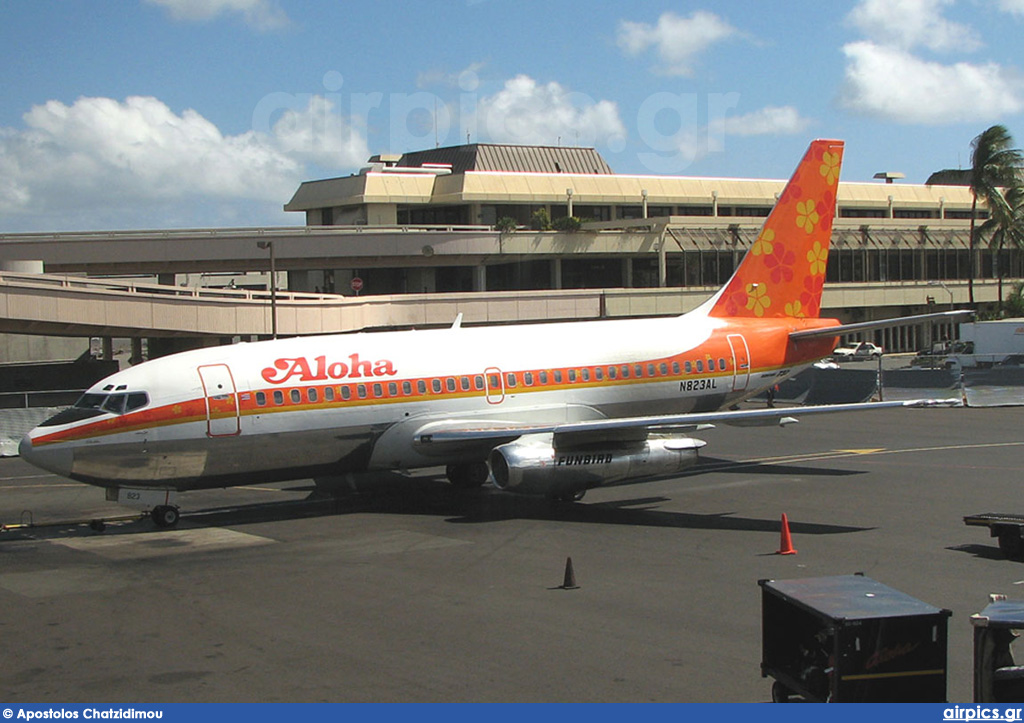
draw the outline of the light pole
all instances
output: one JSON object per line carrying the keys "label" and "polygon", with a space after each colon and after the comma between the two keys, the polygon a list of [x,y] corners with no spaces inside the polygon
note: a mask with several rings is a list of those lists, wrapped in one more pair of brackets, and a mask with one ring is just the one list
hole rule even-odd
{"label": "light pole", "polygon": [[272,335],[272,339],[277,339],[278,334],[277,327],[277,310],[276,287],[276,260],[273,242],[271,241],[262,240],[256,242],[259,249],[269,250],[270,270],[271,309]]}
{"label": "light pole", "polygon": [[935,280],[931,280],[927,282],[929,286],[939,286],[943,288],[949,295],[950,299],[950,310],[954,310],[954,302],[953,300],[954,296],[952,291],[946,284],[941,281]]}

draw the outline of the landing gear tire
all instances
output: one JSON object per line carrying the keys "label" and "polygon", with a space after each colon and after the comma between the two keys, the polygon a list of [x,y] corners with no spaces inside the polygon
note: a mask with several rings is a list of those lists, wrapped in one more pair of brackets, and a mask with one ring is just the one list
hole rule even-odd
{"label": "landing gear tire", "polygon": [[1016,527],[1004,527],[998,533],[998,541],[1000,549],[1008,559],[1015,560],[1020,560],[1024,555],[1024,539],[1022,539],[1021,529]]}
{"label": "landing gear tire", "polygon": [[176,526],[179,520],[180,516],[178,508],[170,505],[161,505],[154,508],[151,512],[151,518],[156,525],[161,528],[170,528]]}
{"label": "landing gear tire", "polygon": [[586,489],[579,490],[554,494],[550,499],[557,502],[577,502],[582,500],[586,494]]}
{"label": "landing gear tire", "polygon": [[789,703],[792,693],[788,687],[778,681],[774,681],[771,691],[772,699],[773,703]]}
{"label": "landing gear tire", "polygon": [[446,476],[453,487],[460,489],[472,489],[481,487],[488,479],[490,472],[488,465],[483,461],[471,463],[461,464],[451,464],[446,467]]}

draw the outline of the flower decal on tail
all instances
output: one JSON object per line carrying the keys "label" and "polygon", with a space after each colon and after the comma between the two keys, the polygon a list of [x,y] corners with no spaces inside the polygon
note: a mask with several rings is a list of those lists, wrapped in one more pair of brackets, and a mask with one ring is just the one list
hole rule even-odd
{"label": "flower decal on tail", "polygon": [[797,203],[797,210],[796,225],[804,230],[807,234],[811,234],[818,223],[820,219],[817,209],[817,203],[811,199]]}
{"label": "flower decal on tail", "polygon": [[768,295],[768,290],[764,285],[752,284],[747,284],[746,289],[748,297],[746,305],[746,309],[752,311],[756,317],[763,317],[768,309],[771,305],[771,299]]}
{"label": "flower decal on tail", "polygon": [[807,260],[810,264],[810,273],[813,275],[819,275],[825,273],[827,265],[828,249],[819,242],[815,242],[813,246],[807,253]]}

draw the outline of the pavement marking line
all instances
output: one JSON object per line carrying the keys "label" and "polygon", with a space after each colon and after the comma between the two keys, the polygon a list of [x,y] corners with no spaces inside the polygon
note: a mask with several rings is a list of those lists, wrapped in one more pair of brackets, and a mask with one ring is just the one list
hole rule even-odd
{"label": "pavement marking line", "polygon": [[232,549],[271,544],[277,541],[270,538],[235,531],[223,528],[200,528],[144,533],[134,533],[46,540],[51,544],[63,546],[74,550],[92,553],[111,560],[136,560]]}

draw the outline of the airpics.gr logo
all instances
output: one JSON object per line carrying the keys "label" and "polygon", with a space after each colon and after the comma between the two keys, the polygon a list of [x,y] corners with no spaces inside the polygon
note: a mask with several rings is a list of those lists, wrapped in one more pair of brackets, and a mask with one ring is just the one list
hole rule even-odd
{"label": "airpics.gr logo", "polygon": [[272,384],[282,384],[290,381],[305,382],[392,376],[397,374],[392,361],[386,359],[371,361],[360,359],[358,353],[353,353],[344,361],[335,361],[328,363],[326,356],[319,356],[311,360],[304,357],[292,358],[280,358],[274,361],[272,366],[264,368],[261,373],[264,380]]}

